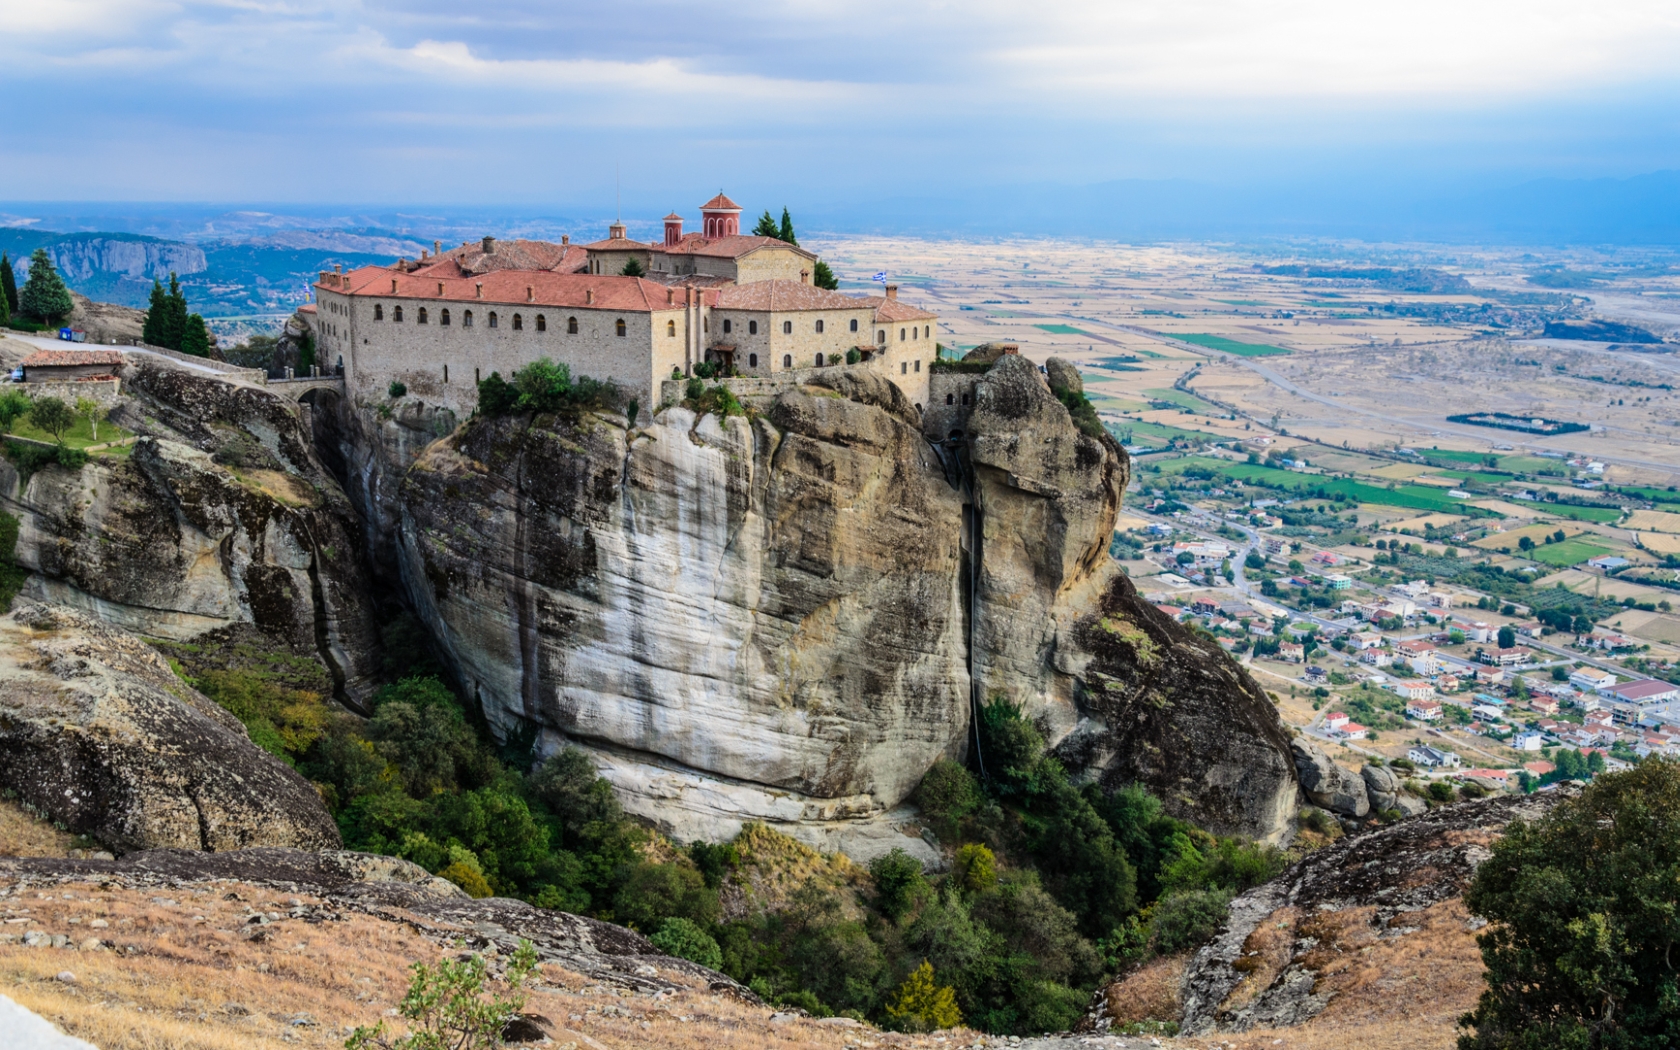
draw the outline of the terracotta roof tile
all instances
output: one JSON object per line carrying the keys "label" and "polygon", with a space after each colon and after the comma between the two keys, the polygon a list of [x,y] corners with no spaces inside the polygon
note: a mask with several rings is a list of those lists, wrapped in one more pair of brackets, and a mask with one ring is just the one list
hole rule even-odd
{"label": "terracotta roof tile", "polygon": [[100,365],[123,365],[124,357],[121,351],[109,350],[39,350],[25,358],[21,364],[26,369],[33,367],[62,367]]}
{"label": "terracotta roof tile", "polygon": [[791,280],[778,279],[755,282],[723,289],[718,293],[717,308],[724,309],[767,311],[792,311],[807,310],[868,309],[868,303],[862,299]]}
{"label": "terracotta roof tile", "polygon": [[721,238],[709,239],[697,233],[689,233],[674,245],[653,245],[655,251],[670,255],[686,256],[693,255],[724,258],[738,258],[766,247],[773,247],[791,250],[814,260],[816,256],[809,251],[776,238],[752,235],[735,235]]}
{"label": "terracotta roof tile", "polygon": [[875,321],[890,322],[932,320],[937,318],[936,314],[915,307],[901,300],[890,299],[885,296],[868,296],[863,299],[875,309]]}
{"label": "terracotta roof tile", "polygon": [[[344,284],[337,288],[317,284],[324,291],[370,298],[440,300],[471,309],[476,304],[501,307],[570,308],[646,312],[681,309],[685,301],[685,290],[641,278],[556,272],[544,270],[500,270],[480,275],[456,278],[394,272],[386,267],[370,266],[343,275]],[[712,302],[718,293],[702,290],[698,292]],[[477,294],[480,283],[483,287],[482,298]],[[668,291],[674,294],[668,303]]]}
{"label": "terracotta roof tile", "polygon": [[740,207],[721,192],[701,206],[701,210],[719,210],[724,209],[740,211]]}

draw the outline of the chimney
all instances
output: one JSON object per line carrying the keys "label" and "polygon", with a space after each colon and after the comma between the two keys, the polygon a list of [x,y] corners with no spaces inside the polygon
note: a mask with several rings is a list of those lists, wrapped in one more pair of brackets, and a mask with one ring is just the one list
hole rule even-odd
{"label": "chimney", "polygon": [[342,264],[334,264],[334,274],[342,274]]}
{"label": "chimney", "polygon": [[397,268],[406,272],[407,268],[407,261],[406,257],[399,257]]}
{"label": "chimney", "polygon": [[438,283],[438,296],[441,297],[444,295],[444,282],[440,281]]}
{"label": "chimney", "polygon": [[327,283],[328,271],[318,271],[318,283],[323,284]]}
{"label": "chimney", "polygon": [[898,299],[898,286],[895,284],[887,284],[885,287],[885,294],[887,299],[894,300]]}
{"label": "chimney", "polygon": [[527,286],[527,302],[534,302],[534,290],[532,286]]}
{"label": "chimney", "polygon": [[568,246],[570,242],[569,239],[569,235],[562,234],[561,242],[562,246]]}
{"label": "chimney", "polygon": [[433,255],[437,255],[441,254],[441,240],[434,240]]}
{"label": "chimney", "polygon": [[592,305],[594,300],[594,289],[586,289],[586,305]]}
{"label": "chimney", "polygon": [[810,271],[802,269],[800,272],[800,280],[802,284],[810,284]]}
{"label": "chimney", "polygon": [[495,252],[495,237],[486,234],[482,239],[482,249],[485,254],[492,254]]}
{"label": "chimney", "polygon": [[667,305],[674,305],[674,288],[667,288]]}
{"label": "chimney", "polygon": [[475,285],[475,290],[476,298],[481,299],[483,298],[483,286],[482,282],[477,282]]}
{"label": "chimney", "polygon": [[428,254],[427,250],[423,248],[420,259],[423,261],[428,258]]}
{"label": "chimney", "polygon": [[392,294],[397,294],[398,290],[398,280],[394,277],[391,282],[391,290]]}

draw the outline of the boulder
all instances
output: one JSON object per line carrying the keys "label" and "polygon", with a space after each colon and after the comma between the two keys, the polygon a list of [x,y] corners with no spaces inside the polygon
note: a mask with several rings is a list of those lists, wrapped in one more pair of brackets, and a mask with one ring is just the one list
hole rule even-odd
{"label": "boulder", "polygon": [[1357,818],[1365,817],[1371,808],[1365,780],[1337,764],[1312,741],[1297,737],[1290,744],[1301,789],[1313,803],[1341,815]]}
{"label": "boulder", "polygon": [[992,364],[1004,356],[1018,354],[1018,344],[993,342],[979,345],[966,353],[962,360],[969,363]]}
{"label": "boulder", "polygon": [[0,786],[74,833],[90,835],[117,853],[162,847],[217,851],[261,845],[333,850],[341,844],[338,831],[314,787],[285,764],[251,742],[238,720],[178,678],[161,655],[138,639],[70,609],[19,599],[10,614],[0,618]]}
{"label": "boulder", "polygon": [[1046,361],[1046,376],[1052,391],[1070,390],[1078,394],[1083,394],[1082,376],[1075,365],[1060,358],[1052,357]]}

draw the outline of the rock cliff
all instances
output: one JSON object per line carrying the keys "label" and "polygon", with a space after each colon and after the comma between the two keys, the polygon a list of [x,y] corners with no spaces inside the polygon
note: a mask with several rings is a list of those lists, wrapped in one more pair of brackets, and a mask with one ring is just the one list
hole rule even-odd
{"label": "rock cliff", "polygon": [[719,417],[672,404],[632,428],[611,413],[473,420],[451,434],[455,419],[406,397],[386,406],[352,406],[316,424],[369,526],[367,554],[379,571],[395,571],[453,669],[499,733],[536,730],[545,749],[571,739],[591,750],[630,808],[681,838],[732,836],[744,820],[762,820],[806,842],[866,859],[897,845],[933,861],[903,801],[935,758],[967,753],[973,706],[1001,696],[1024,706],[1078,767],[1111,783],[1143,781],[1174,809],[1215,829],[1275,839],[1286,835],[1297,797],[1293,765],[1269,701],[1231,660],[1143,603],[1106,553],[1130,467],[1115,442],[1081,432],[1030,361],[1004,354],[978,382],[976,405],[961,440],[930,440],[916,411],[890,382],[836,368],[752,399],[748,416]]}
{"label": "rock cliff", "polygon": [[34,572],[27,593],[97,613],[114,624],[160,637],[185,638],[234,623],[252,623],[318,654],[332,672],[341,698],[355,705],[367,695],[378,656],[377,633],[360,541],[361,523],[333,477],[317,460],[295,407],[263,389],[177,368],[132,363],[123,370],[128,397],[112,413],[113,420],[140,435],[128,457],[96,457],[78,471],[48,466],[24,479],[9,460],[0,459],[0,505],[21,519],[17,561]]}
{"label": "rock cliff", "polygon": [[165,847],[224,851],[262,845],[319,849],[339,846],[338,831],[313,787],[284,764],[251,743],[237,719],[183,683],[154,649],[98,620],[66,608],[19,600],[10,614],[0,618],[0,784],[72,832],[88,835],[117,852]]}

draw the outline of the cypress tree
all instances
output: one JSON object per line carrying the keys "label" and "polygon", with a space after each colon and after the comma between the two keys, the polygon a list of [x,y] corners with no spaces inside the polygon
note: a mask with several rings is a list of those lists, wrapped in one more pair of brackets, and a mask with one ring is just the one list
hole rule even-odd
{"label": "cypress tree", "polygon": [[171,271],[169,290],[165,299],[164,310],[160,327],[160,345],[166,348],[179,351],[186,328],[188,313],[187,303],[176,274]]}
{"label": "cypress tree", "polygon": [[774,219],[769,211],[765,210],[753,230],[753,235],[774,238],[780,238],[780,232]]}
{"label": "cypress tree", "polygon": [[191,314],[184,321],[181,343],[178,349],[183,353],[201,357],[208,357],[210,344],[207,329],[201,316],[197,314]]}
{"label": "cypress tree", "polygon": [[150,295],[148,309],[143,323],[142,340],[145,344],[162,347],[164,316],[167,310],[164,292],[160,283],[154,278],[154,285]]}
{"label": "cypress tree", "polygon": [[45,249],[37,248],[31,255],[29,275],[19,297],[20,311],[25,316],[50,324],[60,323],[73,310],[73,302],[68,289],[54,267]]}
{"label": "cypress tree", "polygon": [[11,316],[11,311],[6,296],[0,293],[0,325],[4,325],[10,322]]}
{"label": "cypress tree", "polygon": [[19,310],[19,296],[14,269],[8,255],[0,252],[0,288],[7,302],[8,313],[15,316]]}
{"label": "cypress tree", "polygon": [[789,210],[784,206],[779,229],[775,235],[784,242],[797,246],[797,242]]}

